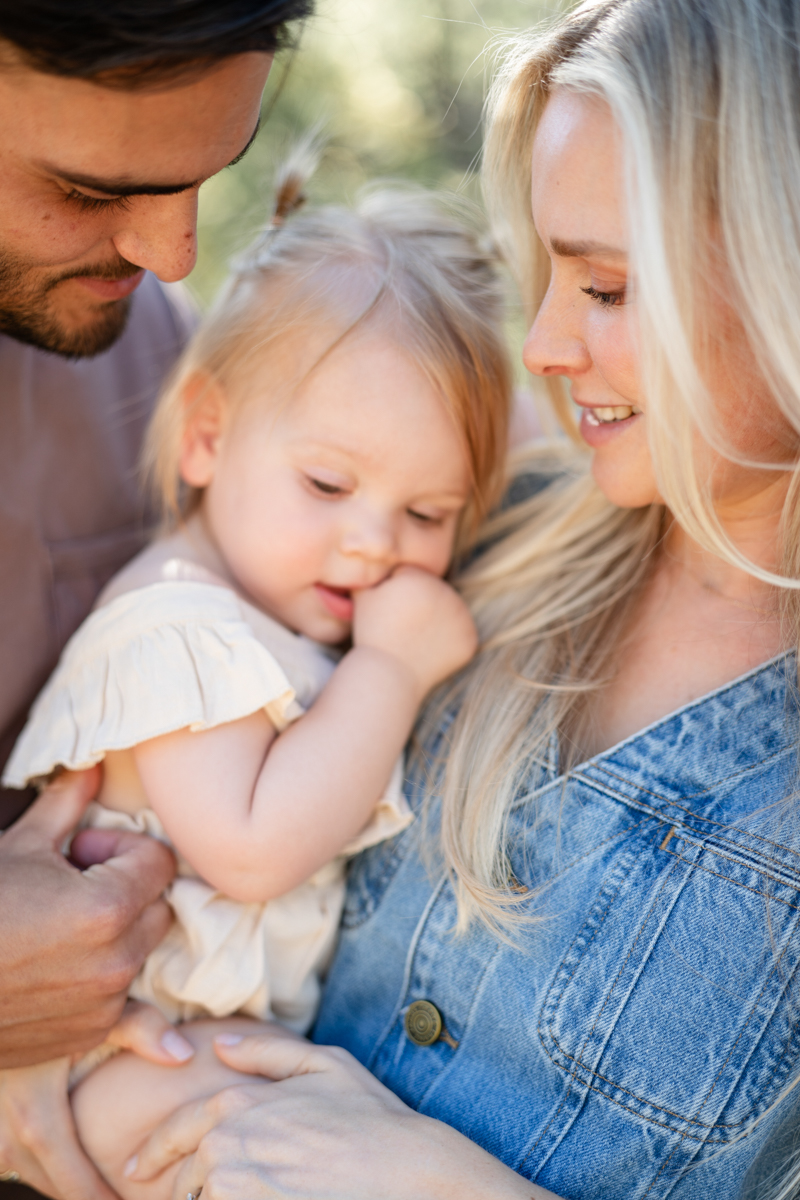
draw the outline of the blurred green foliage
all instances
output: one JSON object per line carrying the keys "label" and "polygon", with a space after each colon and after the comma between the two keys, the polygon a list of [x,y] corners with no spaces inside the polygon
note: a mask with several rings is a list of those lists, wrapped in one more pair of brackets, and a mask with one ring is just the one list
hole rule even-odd
{"label": "blurred green foliage", "polygon": [[270,214],[273,171],[294,140],[312,125],[322,121],[328,141],[326,153],[309,190],[312,201],[347,201],[365,181],[375,177],[411,179],[427,185],[454,188],[478,197],[475,169],[480,149],[481,110],[491,69],[489,49],[501,34],[528,27],[540,20],[545,7],[541,0],[318,0],[317,14],[300,33],[296,50],[285,52],[274,67],[265,97],[263,127],[255,144],[243,161],[205,184],[201,192],[199,261],[188,282],[202,305],[208,302],[224,278],[229,257],[246,244]]}

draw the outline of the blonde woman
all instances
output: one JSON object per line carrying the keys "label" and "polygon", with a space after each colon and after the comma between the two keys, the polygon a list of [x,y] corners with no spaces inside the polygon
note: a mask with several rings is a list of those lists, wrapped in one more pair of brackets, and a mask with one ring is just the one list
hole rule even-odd
{"label": "blonde woman", "polygon": [[548,380],[569,429],[566,381],[580,413],[579,439],[589,451],[554,463],[552,484],[502,518],[463,583],[483,636],[483,652],[432,708],[422,727],[408,796],[426,818],[361,858],[351,874],[344,932],[315,1031],[316,1047],[281,1032],[217,1045],[224,1063],[264,1078],[176,1114],[139,1153],[130,1177],[143,1180],[179,1160],[174,1197],[374,1200],[467,1197],[688,1198],[792,1195],[792,1130],[799,1115],[796,965],[800,959],[800,823],[797,816],[798,436],[800,422],[800,3],[788,0],[592,0],[544,32],[517,41],[493,93],[487,147],[488,196],[510,262],[520,265],[533,319],[524,357],[530,370]]}

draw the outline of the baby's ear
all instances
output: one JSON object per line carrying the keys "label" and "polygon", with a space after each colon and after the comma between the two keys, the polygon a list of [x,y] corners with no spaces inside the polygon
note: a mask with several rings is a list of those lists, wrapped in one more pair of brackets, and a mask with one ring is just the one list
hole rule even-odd
{"label": "baby's ear", "polygon": [[227,420],[228,406],[226,396],[218,382],[205,372],[195,372],[184,382],[182,398],[184,417],[179,464],[181,479],[192,487],[203,488],[210,484],[214,476],[221,442]]}

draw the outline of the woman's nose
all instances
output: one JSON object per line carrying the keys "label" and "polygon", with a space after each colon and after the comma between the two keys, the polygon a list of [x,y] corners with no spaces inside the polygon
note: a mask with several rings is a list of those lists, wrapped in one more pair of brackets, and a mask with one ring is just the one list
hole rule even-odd
{"label": "woman's nose", "polygon": [[531,373],[542,376],[555,375],[575,376],[587,370],[592,362],[582,333],[579,311],[580,307],[566,290],[560,290],[552,282],[525,341],[523,352],[523,362]]}
{"label": "woman's nose", "polygon": [[171,196],[143,196],[137,198],[128,211],[126,223],[112,238],[119,254],[129,262],[151,271],[164,282],[174,282],[188,275],[195,263],[197,252],[197,206],[198,188],[194,188]]}

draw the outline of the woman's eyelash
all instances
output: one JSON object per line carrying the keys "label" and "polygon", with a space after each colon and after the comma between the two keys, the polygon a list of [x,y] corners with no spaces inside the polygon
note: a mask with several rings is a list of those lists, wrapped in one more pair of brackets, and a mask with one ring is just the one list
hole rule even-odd
{"label": "woman's eyelash", "polygon": [[593,299],[603,307],[608,307],[617,306],[624,301],[625,291],[617,292],[618,293],[600,291],[591,286],[586,287],[582,287],[581,291]]}
{"label": "woman's eyelash", "polygon": [[102,212],[123,211],[129,207],[130,198],[125,196],[109,198],[92,197],[73,189],[66,193],[66,198],[74,202],[87,212]]}

